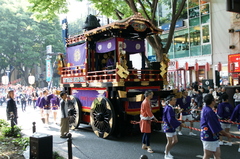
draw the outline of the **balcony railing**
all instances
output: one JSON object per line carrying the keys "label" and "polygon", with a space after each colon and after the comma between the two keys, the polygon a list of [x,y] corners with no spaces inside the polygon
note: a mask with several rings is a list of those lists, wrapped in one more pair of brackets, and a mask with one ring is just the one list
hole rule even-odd
{"label": "balcony railing", "polygon": [[125,77],[127,78],[122,78],[117,74],[118,69],[105,70],[97,71],[86,72],[86,69],[80,66],[73,66],[69,67],[64,67],[61,72],[61,77],[64,78],[71,78],[80,77],[81,79],[81,81],[76,82],[76,80],[71,80],[74,81],[77,83],[85,82],[89,83],[94,82],[118,82],[121,80],[119,79],[124,79],[125,82],[132,81],[136,81],[134,82],[141,81],[158,81],[162,80],[162,78],[160,74],[160,70],[155,70],[145,69],[141,70],[133,69],[129,69],[129,74]]}

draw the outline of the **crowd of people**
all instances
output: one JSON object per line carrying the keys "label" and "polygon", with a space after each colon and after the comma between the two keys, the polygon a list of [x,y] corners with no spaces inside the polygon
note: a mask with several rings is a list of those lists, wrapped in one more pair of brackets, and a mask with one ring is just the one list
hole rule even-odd
{"label": "crowd of people", "polygon": [[[168,96],[162,103],[164,109],[162,118],[163,122],[163,129],[166,134],[167,142],[165,149],[165,159],[172,159],[173,157],[170,152],[170,151],[178,141],[177,135],[183,135],[181,131],[182,127],[186,127],[184,122],[186,121],[190,122],[190,127],[194,127],[194,121],[200,121],[201,133],[200,137],[203,145],[204,153],[203,159],[209,159],[213,154],[215,159],[220,159],[221,153],[220,149],[220,145],[225,145],[232,146],[230,130],[231,126],[231,121],[240,123],[240,90],[236,88],[236,92],[231,98],[226,92],[225,87],[219,88],[210,88],[209,86],[207,90],[200,87],[194,88],[189,86],[185,91],[184,89],[180,90],[182,94],[181,98],[176,98],[172,95]],[[140,124],[141,132],[143,133],[142,144],[142,148],[147,150],[148,152],[153,153],[153,151],[150,146],[151,121],[156,121],[162,117],[155,117],[151,112],[151,107],[150,100],[154,93],[150,91],[145,91],[145,99],[141,105]],[[228,100],[230,98],[236,99],[234,105],[231,105]],[[188,129],[190,130],[189,135],[196,136],[192,131],[192,129]],[[223,136],[226,136],[227,141],[223,141]],[[240,144],[239,146],[238,152],[240,152]],[[238,128],[240,132],[240,127],[238,124]]]}
{"label": "crowd of people", "polygon": [[49,128],[50,121],[49,120],[50,115],[54,116],[53,117],[53,123],[51,124],[58,124],[57,114],[61,109],[60,132],[60,137],[63,138],[67,138],[67,135],[69,131],[68,118],[68,111],[67,96],[66,92],[62,91],[61,92],[59,88],[55,88],[49,89],[45,88],[39,89],[40,88],[27,87],[19,85],[11,85],[13,86],[4,87],[4,86],[0,88],[1,90],[1,97],[7,96],[6,97],[1,103],[2,105],[5,101],[7,106],[6,108],[7,118],[9,121],[12,117],[15,124],[17,124],[18,114],[17,106],[21,104],[21,111],[24,112],[26,111],[27,107],[31,107],[34,109],[39,109],[40,111],[40,116],[46,128]]}

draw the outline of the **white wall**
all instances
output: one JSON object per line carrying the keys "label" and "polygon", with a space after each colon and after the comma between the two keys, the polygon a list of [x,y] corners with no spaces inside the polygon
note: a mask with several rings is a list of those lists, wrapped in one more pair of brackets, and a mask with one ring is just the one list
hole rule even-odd
{"label": "white wall", "polygon": [[230,17],[231,13],[226,11],[226,0],[211,0],[211,18],[212,42],[213,64],[213,66],[220,62],[225,65],[228,61],[228,54],[230,53],[229,44],[230,46],[231,36],[230,34],[227,30],[231,28],[231,21]]}

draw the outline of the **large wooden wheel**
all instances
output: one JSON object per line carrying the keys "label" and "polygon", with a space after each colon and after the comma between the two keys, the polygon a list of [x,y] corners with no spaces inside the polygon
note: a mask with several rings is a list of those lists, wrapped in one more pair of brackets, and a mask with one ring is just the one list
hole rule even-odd
{"label": "large wooden wheel", "polygon": [[109,99],[108,99],[104,97],[98,97],[92,102],[90,114],[90,122],[93,130],[96,135],[101,138],[107,138],[113,131],[115,127],[115,124],[116,120],[114,108]]}
{"label": "large wooden wheel", "polygon": [[80,100],[72,95],[70,95],[68,101],[68,109],[69,121],[69,125],[71,129],[79,128],[78,127],[80,123],[81,117],[81,105]]}

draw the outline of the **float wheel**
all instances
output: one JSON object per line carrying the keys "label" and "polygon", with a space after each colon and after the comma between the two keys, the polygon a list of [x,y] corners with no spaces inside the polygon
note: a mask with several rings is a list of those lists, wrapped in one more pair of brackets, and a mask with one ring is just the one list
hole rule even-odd
{"label": "float wheel", "polygon": [[110,100],[104,97],[97,97],[92,103],[90,113],[90,123],[94,132],[98,137],[102,138],[106,138],[111,135],[112,132],[114,131],[116,119],[114,108]]}
{"label": "float wheel", "polygon": [[81,104],[80,100],[72,95],[70,95],[68,101],[68,109],[69,123],[69,127],[72,129],[78,128],[79,124],[80,124],[81,116]]}

